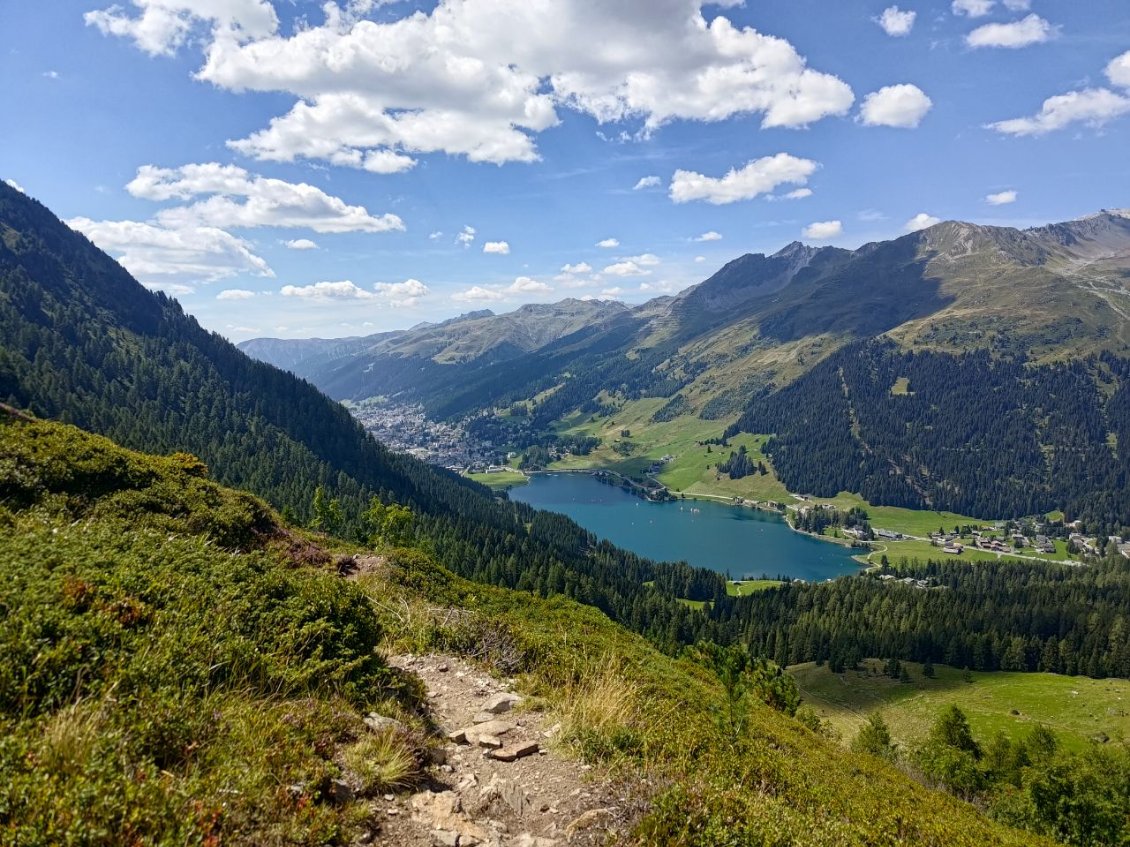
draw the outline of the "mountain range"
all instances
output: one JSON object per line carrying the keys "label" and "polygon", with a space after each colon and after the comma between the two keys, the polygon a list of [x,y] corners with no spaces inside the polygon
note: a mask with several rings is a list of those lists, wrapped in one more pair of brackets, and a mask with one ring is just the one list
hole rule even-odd
{"label": "mountain range", "polygon": [[[1130,350],[1130,211],[1110,210],[1077,220],[1024,230],[948,221],[890,241],[866,244],[854,251],[792,243],[773,255],[746,254],[675,297],[661,297],[631,308],[615,302],[566,300],[549,305],[528,305],[505,315],[477,312],[434,325],[364,337],[328,340],[253,339],[238,346],[250,355],[295,372],[339,400],[383,395],[423,402],[433,414],[451,417],[484,405],[529,397],[591,369],[584,360],[591,354],[642,363],[631,368],[638,381],[658,372],[660,388],[669,388],[674,379],[693,413],[737,412],[752,385],[786,384],[844,345],[864,339],[889,338],[902,349],[953,352],[982,349],[1044,361],[1104,351],[1123,354]],[[612,384],[590,379],[585,401]],[[624,368],[606,367],[606,376],[622,377]]]}

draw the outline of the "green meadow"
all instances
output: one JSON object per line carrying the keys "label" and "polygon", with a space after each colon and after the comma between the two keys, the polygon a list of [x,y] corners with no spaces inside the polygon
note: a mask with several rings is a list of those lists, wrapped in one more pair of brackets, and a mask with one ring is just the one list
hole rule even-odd
{"label": "green meadow", "polygon": [[807,663],[791,667],[805,702],[838,731],[845,743],[850,741],[871,712],[880,711],[890,728],[893,739],[902,746],[911,746],[923,739],[942,708],[954,703],[964,711],[977,738],[984,743],[1001,731],[1011,738],[1024,737],[1033,725],[1042,724],[1053,730],[1068,749],[1082,749],[1095,739],[1108,739],[1105,743],[1120,744],[1130,737],[1130,681],[1016,672],[966,672],[949,666],[935,665],[935,679],[923,677],[921,664],[904,662],[912,681],[906,684],[882,675],[879,659],[862,662],[860,669],[834,675],[828,667]]}

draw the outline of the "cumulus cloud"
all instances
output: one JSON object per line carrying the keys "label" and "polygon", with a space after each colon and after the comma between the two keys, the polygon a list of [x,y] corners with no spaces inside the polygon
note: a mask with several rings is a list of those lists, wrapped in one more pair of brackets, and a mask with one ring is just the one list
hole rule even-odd
{"label": "cumulus cloud", "polygon": [[644,281],[639,284],[639,291],[643,292],[666,293],[672,293],[678,290],[678,286],[673,282],[668,280],[658,280],[656,281]]}
{"label": "cumulus cloud", "polygon": [[342,200],[306,183],[292,183],[251,174],[241,167],[214,163],[188,164],[178,168],[162,168],[151,165],[142,166],[126,188],[132,196],[155,201],[195,201],[187,204],[163,209],[157,215],[157,220],[168,227],[203,226],[250,228],[267,226],[305,228],[324,233],[361,232],[382,232],[405,229],[402,220],[394,214],[372,215],[362,206],[348,205]]}
{"label": "cumulus cloud", "polygon": [[677,170],[672,178],[668,193],[674,202],[681,203],[702,200],[715,205],[727,204],[743,200],[747,200],[772,191],[782,184],[803,184],[819,167],[818,163],[808,159],[798,158],[785,152],[751,161],[739,169],[732,169],[724,176],[718,179],[691,171]]}
{"label": "cumulus cloud", "polygon": [[697,263],[702,263],[706,261],[706,257],[704,256],[695,256],[694,258],[694,262]]}
{"label": "cumulus cloud", "polygon": [[240,41],[251,38],[272,36],[277,30],[278,20],[272,4],[266,0],[131,0],[138,13],[132,17],[118,5],[106,9],[87,12],[84,16],[85,24],[97,27],[102,33],[132,39],[138,48],[151,55],[167,55],[175,52],[198,26],[210,24],[215,27],[217,37],[222,29],[226,36]]}
{"label": "cumulus cloud", "polygon": [[917,214],[907,222],[904,226],[905,231],[910,232],[918,231],[935,225],[941,222],[940,218],[922,212]]}
{"label": "cumulus cloud", "polygon": [[85,235],[98,246],[113,256],[138,280],[150,286],[181,286],[177,293],[188,293],[195,284],[207,283],[246,273],[264,277],[273,277],[274,273],[264,259],[254,253],[249,243],[219,228],[194,225],[171,228],[150,223],[131,221],[95,221],[83,216],[66,221],[69,226]]}
{"label": "cumulus cloud", "polygon": [[1033,116],[1000,121],[989,124],[988,128],[1003,134],[1018,136],[1036,136],[1062,129],[1074,123],[1080,123],[1097,128],[1114,119],[1130,112],[1130,98],[1105,88],[1094,88],[1053,96],[1044,101],[1039,112]]}
{"label": "cumulus cloud", "polygon": [[496,301],[504,299],[504,295],[499,291],[478,286],[473,286],[472,288],[453,294],[452,299],[458,302],[475,302]]}
{"label": "cumulus cloud", "polygon": [[814,222],[805,227],[803,231],[804,237],[816,240],[825,240],[837,237],[842,234],[843,230],[842,222],[839,220],[828,220],[830,221]]}
{"label": "cumulus cloud", "polygon": [[430,293],[429,287],[417,279],[411,278],[399,283],[389,283],[379,282],[374,285],[374,289],[392,305],[398,307],[412,307],[418,304],[419,300]]}
{"label": "cumulus cloud", "polygon": [[617,286],[603,289],[598,296],[603,299],[614,299],[620,297],[624,292],[624,288]]}
{"label": "cumulus cloud", "polygon": [[280,290],[282,296],[320,301],[343,300],[370,300],[375,299],[377,295],[357,286],[351,281],[324,281],[305,286],[285,285]]}
{"label": "cumulus cloud", "polygon": [[586,274],[592,272],[592,266],[585,262],[580,262],[573,264],[566,264],[561,267],[561,271],[566,274]]}
{"label": "cumulus cloud", "polygon": [[476,229],[469,225],[465,225],[459,234],[457,234],[455,238],[456,242],[466,248],[467,248],[474,242],[476,234]]}
{"label": "cumulus cloud", "polygon": [[25,189],[16,181],[14,179],[6,178],[3,182],[10,187],[22,193],[26,194]]}
{"label": "cumulus cloud", "polygon": [[[1107,88],[1099,87],[1069,92],[1046,99],[1037,115],[991,123],[986,127],[1001,133],[1018,136],[1040,135],[1061,129],[1075,123],[1081,123],[1099,129],[1108,122],[1130,112],[1130,92],[1118,93]],[[1130,89],[1130,50],[1111,60],[1103,71],[1111,84],[1119,88]]]}
{"label": "cumulus cloud", "polygon": [[1113,59],[1106,67],[1104,72],[1110,82],[1114,85],[1125,88],[1130,88],[1130,50]]}
{"label": "cumulus cloud", "polygon": [[916,128],[932,106],[932,100],[914,84],[898,84],[884,87],[875,92],[869,94],[864,98],[860,111],[860,119],[866,126],[884,126],[902,128]]}
{"label": "cumulus cloud", "polygon": [[508,255],[510,252],[510,247],[507,241],[497,241],[495,242],[488,242],[484,243],[482,252],[488,254]]}
{"label": "cumulus cloud", "polygon": [[611,237],[597,242],[595,246],[605,249],[612,249],[620,246],[620,243],[618,239]]}
{"label": "cumulus cloud", "polygon": [[506,290],[509,294],[540,294],[552,292],[552,287],[547,284],[526,276],[519,276],[514,281]]}
{"label": "cumulus cloud", "polygon": [[839,77],[813,69],[787,40],[734,24],[725,14],[703,15],[703,0],[635,0],[613,4],[584,0],[532,3],[527,0],[441,0],[429,11],[407,10],[399,17],[365,18],[371,4],[324,3],[322,23],[305,23],[290,34],[280,33],[275,13],[267,0],[134,0],[135,12],[116,7],[88,13],[85,20],[108,35],[128,38],[150,54],[170,53],[199,31],[206,56],[196,78],[231,91],[284,92],[294,97],[293,107],[250,136],[229,142],[239,152],[263,160],[288,161],[304,158],[391,174],[411,166],[415,155],[440,152],[493,163],[537,161],[536,135],[559,123],[559,109],[577,111],[602,123],[634,121],[645,135],[674,120],[714,122],[742,115],[759,116],[762,127],[800,127],[849,110],[855,95]]}
{"label": "cumulus cloud", "polygon": [[800,188],[788,192],[780,196],[785,199],[792,200],[803,199],[812,196],[813,192],[810,188]]}
{"label": "cumulus cloud", "polygon": [[996,206],[1014,203],[1018,197],[1018,192],[1015,190],[1006,190],[1001,192],[988,194],[984,199],[988,204]]}
{"label": "cumulus cloud", "polygon": [[641,267],[640,263],[631,259],[626,259],[606,266],[601,273],[623,277],[649,275],[651,271]]}
{"label": "cumulus cloud", "polygon": [[994,47],[1015,49],[1049,41],[1057,35],[1058,29],[1036,14],[1031,14],[1016,22],[986,24],[975,29],[966,36],[966,43],[971,47],[977,48],[986,47]]}
{"label": "cumulus cloud", "polygon": [[950,7],[954,15],[964,15],[972,18],[981,17],[989,14],[995,4],[993,0],[953,0]]}
{"label": "cumulus cloud", "polygon": [[304,251],[318,249],[318,245],[312,240],[304,238],[290,240],[284,241],[284,246],[292,250]]}
{"label": "cumulus cloud", "polygon": [[722,240],[723,236],[719,233],[715,231],[708,231],[692,239],[697,242],[705,242]]}
{"label": "cumulus cloud", "polygon": [[243,289],[228,289],[218,293],[215,299],[223,301],[238,301],[251,299],[255,297],[255,293],[251,291]]}
{"label": "cumulus cloud", "polygon": [[912,30],[916,17],[916,11],[903,11],[896,4],[885,9],[879,17],[875,19],[888,36],[899,37],[908,35]]}
{"label": "cumulus cloud", "polygon": [[659,176],[651,175],[640,178],[633,187],[633,190],[641,190],[653,187],[657,187],[661,184],[661,180]]}

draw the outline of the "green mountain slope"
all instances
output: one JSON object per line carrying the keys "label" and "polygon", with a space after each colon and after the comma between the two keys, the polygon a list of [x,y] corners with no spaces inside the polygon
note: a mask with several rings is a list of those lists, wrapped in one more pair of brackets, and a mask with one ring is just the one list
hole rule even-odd
{"label": "green mountain slope", "polygon": [[[412,649],[483,655],[475,633],[505,644],[535,705],[561,717],[560,751],[599,769],[614,768],[625,790],[640,798],[630,843],[656,845],[786,844],[1040,845],[1053,842],[994,823],[966,803],[922,787],[879,758],[853,755],[755,698],[727,699],[720,682],[695,658],[670,659],[588,607],[467,583],[441,568],[419,550],[381,550],[383,567],[350,581],[339,576],[334,555],[284,526],[260,501],[207,481],[200,463],[185,455],[163,458],[134,453],[69,426],[40,422],[0,409],[0,765],[0,841],[13,844],[349,844],[381,827],[384,794],[441,785],[452,776],[426,765],[427,750],[441,745],[417,679],[387,665],[380,651]],[[406,730],[383,738],[362,720],[369,710],[401,719]]]}
{"label": "green mountain slope", "polygon": [[159,452],[187,451],[201,458],[221,482],[249,489],[305,524],[313,517],[312,505],[319,486],[341,507],[333,528],[342,536],[365,537],[369,532],[364,514],[373,497],[408,505],[418,516],[415,532],[435,549],[442,563],[463,575],[497,584],[570,595],[673,645],[693,641],[708,625],[672,598],[656,596],[642,587],[664,568],[602,543],[567,519],[496,499],[486,488],[405,455],[391,453],[365,433],[345,409],[302,380],[251,359],[216,334],[206,332],[172,300],[145,290],[111,259],[29,197],[0,184],[0,401],[109,436],[129,447]]}

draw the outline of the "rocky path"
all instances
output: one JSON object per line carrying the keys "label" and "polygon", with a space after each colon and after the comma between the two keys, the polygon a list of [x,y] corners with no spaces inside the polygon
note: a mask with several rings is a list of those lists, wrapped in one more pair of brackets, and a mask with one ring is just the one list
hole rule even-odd
{"label": "rocky path", "polygon": [[602,845],[629,826],[639,802],[632,798],[640,793],[596,775],[591,768],[556,752],[552,743],[561,726],[547,725],[548,717],[530,709],[508,686],[455,657],[438,655],[393,657],[392,663],[419,676],[426,684],[431,715],[447,739],[432,770],[434,781],[427,789],[411,795],[386,795],[377,801],[374,811],[380,827],[366,843],[402,847],[568,847],[575,845]]}

